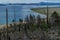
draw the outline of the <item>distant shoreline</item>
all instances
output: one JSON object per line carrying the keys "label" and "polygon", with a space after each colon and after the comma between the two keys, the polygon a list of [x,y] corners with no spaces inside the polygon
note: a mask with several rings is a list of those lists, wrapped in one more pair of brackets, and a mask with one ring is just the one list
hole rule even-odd
{"label": "distant shoreline", "polygon": [[[45,14],[46,16],[47,11],[47,7],[40,7],[38,8],[32,8],[31,10],[38,13],[43,14]],[[56,11],[60,17],[60,7],[48,7],[49,18],[53,12]]]}

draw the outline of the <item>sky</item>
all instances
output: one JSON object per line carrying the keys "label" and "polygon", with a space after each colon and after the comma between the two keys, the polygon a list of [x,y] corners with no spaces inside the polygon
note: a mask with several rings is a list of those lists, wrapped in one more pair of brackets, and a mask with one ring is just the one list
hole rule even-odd
{"label": "sky", "polygon": [[[0,3],[36,3],[43,2],[47,2],[47,0],[0,0]],[[60,2],[60,0],[48,0],[48,2]]]}

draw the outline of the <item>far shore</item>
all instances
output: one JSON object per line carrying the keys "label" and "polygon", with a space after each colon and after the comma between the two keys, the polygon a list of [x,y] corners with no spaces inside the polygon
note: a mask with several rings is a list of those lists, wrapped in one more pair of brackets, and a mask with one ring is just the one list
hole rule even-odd
{"label": "far shore", "polygon": [[[32,8],[31,10],[38,13],[43,14],[45,14],[46,16],[47,12],[47,7],[40,7],[42,8],[38,7],[40,8]],[[49,18],[53,12],[56,11],[60,17],[60,7],[48,7]]]}

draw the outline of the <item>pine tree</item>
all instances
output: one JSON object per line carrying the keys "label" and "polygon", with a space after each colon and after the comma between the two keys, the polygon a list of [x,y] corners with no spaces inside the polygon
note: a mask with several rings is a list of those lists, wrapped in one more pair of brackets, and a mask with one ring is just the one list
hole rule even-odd
{"label": "pine tree", "polygon": [[29,21],[28,14],[25,19],[26,24],[28,29],[29,29]]}
{"label": "pine tree", "polygon": [[36,22],[36,19],[34,14],[33,16],[33,24],[37,23]]}
{"label": "pine tree", "polygon": [[[57,25],[59,24],[59,17],[60,18],[57,12],[55,10],[51,16],[52,17],[54,18],[52,19],[56,19],[54,21],[54,25]],[[58,23],[58,24],[57,24],[57,23]]]}
{"label": "pine tree", "polygon": [[16,30],[16,21],[13,19],[12,21],[15,32]]}
{"label": "pine tree", "polygon": [[19,26],[19,31],[20,33],[20,29],[21,29],[23,25],[22,26],[23,20],[21,19],[19,19],[19,23],[18,28]]}
{"label": "pine tree", "polygon": [[33,17],[30,13],[30,23],[32,26],[33,22]]}
{"label": "pine tree", "polygon": [[19,23],[20,21],[22,24],[23,20],[24,19],[19,19]]}
{"label": "pine tree", "polygon": [[29,22],[28,14],[25,19],[25,23],[26,22],[24,27],[25,31],[27,37],[30,38],[29,33],[28,35],[28,30],[30,30],[29,27],[30,27]]}
{"label": "pine tree", "polygon": [[31,15],[31,13],[29,19],[30,17],[30,27],[32,33],[34,31],[36,22],[35,15]]}
{"label": "pine tree", "polygon": [[37,27],[40,28],[41,24],[41,20],[40,15],[37,15]]}
{"label": "pine tree", "polygon": [[55,10],[51,16],[52,17],[54,17],[56,19],[60,18],[59,17],[58,13],[57,13]]}

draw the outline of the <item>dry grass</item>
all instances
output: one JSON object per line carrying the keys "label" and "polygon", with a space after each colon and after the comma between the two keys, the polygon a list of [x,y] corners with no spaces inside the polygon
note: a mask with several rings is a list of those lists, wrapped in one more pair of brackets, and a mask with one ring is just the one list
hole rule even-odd
{"label": "dry grass", "polygon": [[[33,12],[41,13],[46,15],[47,13],[47,7],[43,7],[41,8],[32,8],[31,10],[35,11]],[[48,7],[49,18],[53,12],[56,11],[60,17],[60,7]]]}

